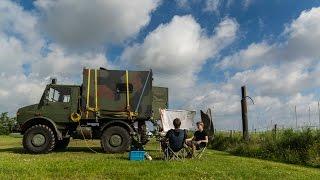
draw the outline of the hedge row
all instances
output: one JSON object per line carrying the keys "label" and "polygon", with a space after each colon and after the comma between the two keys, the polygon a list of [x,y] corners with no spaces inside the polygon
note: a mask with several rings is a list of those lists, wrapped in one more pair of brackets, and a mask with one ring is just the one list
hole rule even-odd
{"label": "hedge row", "polygon": [[316,167],[320,167],[320,131],[307,129],[300,131],[295,131],[291,129],[285,129],[287,130],[278,131],[276,135],[274,132],[268,132],[262,133],[252,134],[249,141],[244,141],[241,137],[241,133],[230,135],[232,134],[220,133],[216,134],[214,139],[211,141],[209,146],[213,149],[217,150],[230,152],[230,153],[235,155],[252,157],[265,159],[289,163],[296,164],[306,165]]}

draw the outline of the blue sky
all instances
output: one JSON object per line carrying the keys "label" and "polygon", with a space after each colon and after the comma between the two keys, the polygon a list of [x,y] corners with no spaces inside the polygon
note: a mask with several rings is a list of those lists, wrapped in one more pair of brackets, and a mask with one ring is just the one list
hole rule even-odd
{"label": "blue sky", "polygon": [[[220,22],[222,18],[228,17],[235,18],[240,25],[240,36],[237,42],[235,42],[221,53],[221,56],[229,54],[245,47],[254,42],[258,42],[266,39],[271,42],[275,42],[281,40],[281,34],[287,24],[300,15],[301,11],[316,7],[320,5],[320,0],[303,1],[295,0],[274,0],[270,1],[252,0],[248,7],[245,8],[244,1],[231,1],[231,5],[228,5],[228,1],[221,1],[218,10],[220,12],[204,11],[205,5],[205,1],[200,0],[188,1],[187,7],[180,7],[178,1],[169,0],[171,1],[163,1],[159,7],[152,14],[150,23],[140,31],[135,40],[130,43],[143,41],[147,34],[157,28],[160,24],[167,23],[176,15],[184,15],[191,14],[204,29],[210,34],[213,28]],[[216,69],[217,71],[212,72],[212,63],[209,62],[201,71],[199,74],[202,80],[207,81],[224,81],[225,79],[223,72]],[[117,45],[109,45],[106,55],[111,61],[116,61],[122,53],[124,46],[115,44]],[[27,11],[36,11],[33,1],[14,0],[17,2]],[[230,73],[235,73],[232,69]],[[26,64],[26,69],[29,69]]]}
{"label": "blue sky", "polygon": [[[95,68],[102,66],[110,68],[154,69],[155,84],[170,87],[170,108],[199,110],[214,107],[218,125],[222,129],[239,128],[240,122],[239,90],[241,85],[247,85],[251,96],[255,99],[256,103],[250,106],[251,123],[261,129],[270,126],[271,121],[283,125],[292,126],[292,110],[296,105],[301,119],[300,125],[317,125],[317,103],[320,97],[319,89],[320,83],[317,77],[320,73],[320,45],[317,41],[320,37],[320,0],[301,1],[295,0],[176,0],[146,0],[128,1],[122,0],[98,1],[72,0],[68,1],[58,0],[54,1],[46,0],[27,1],[21,0],[5,0],[0,3],[0,42],[2,48],[0,58],[1,68],[0,81],[11,82],[0,86],[0,102],[12,101],[12,104],[0,103],[0,111],[9,111],[12,115],[18,107],[37,102],[44,86],[50,77],[58,77],[60,83],[81,83],[81,70],[84,66]],[[312,108],[312,123],[305,122],[308,107]]]}

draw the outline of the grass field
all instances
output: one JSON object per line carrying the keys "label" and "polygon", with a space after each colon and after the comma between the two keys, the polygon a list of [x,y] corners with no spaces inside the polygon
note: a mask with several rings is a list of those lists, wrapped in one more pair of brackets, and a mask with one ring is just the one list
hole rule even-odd
{"label": "grass field", "polygon": [[21,138],[6,136],[0,136],[0,179],[165,179],[169,178],[180,179],[320,179],[320,169],[310,168],[267,161],[249,158],[232,156],[226,153],[211,150],[207,150],[201,160],[186,160],[183,162],[166,162],[161,160],[161,154],[156,143],[150,143],[147,147],[148,151],[154,159],[153,161],[136,162],[132,162],[127,159],[128,154],[105,154],[100,151],[100,145],[99,141],[88,141],[89,145],[100,153],[92,153],[86,146],[84,141],[76,140],[72,141],[69,148],[65,151],[52,153],[43,155],[37,155],[25,154],[21,146]]}

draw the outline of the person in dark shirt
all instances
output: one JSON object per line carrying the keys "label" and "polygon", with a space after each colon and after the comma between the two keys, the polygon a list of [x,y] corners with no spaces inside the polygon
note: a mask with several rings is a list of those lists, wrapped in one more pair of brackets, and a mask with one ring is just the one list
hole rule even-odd
{"label": "person in dark shirt", "polygon": [[194,136],[186,140],[187,145],[192,148],[193,154],[195,154],[195,150],[198,150],[205,147],[207,145],[208,141],[208,136],[205,130],[204,129],[204,123],[200,121],[201,122],[197,122],[197,130],[194,134]]}
{"label": "person in dark shirt", "polygon": [[165,138],[161,144],[163,150],[168,146],[175,152],[180,151],[184,146],[185,141],[187,137],[187,134],[185,130],[180,129],[181,124],[181,120],[178,118],[177,118],[173,120],[174,129],[169,130],[166,135]]}

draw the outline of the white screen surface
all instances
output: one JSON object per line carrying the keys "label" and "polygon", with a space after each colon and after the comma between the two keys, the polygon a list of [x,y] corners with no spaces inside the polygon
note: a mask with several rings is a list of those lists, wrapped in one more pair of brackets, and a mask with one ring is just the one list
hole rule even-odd
{"label": "white screen surface", "polygon": [[165,132],[166,132],[171,129],[174,129],[173,122],[173,121],[175,118],[179,118],[181,121],[181,125],[180,129],[193,130],[195,129],[194,118],[196,114],[196,112],[194,111],[181,110],[177,110],[161,109],[160,111],[163,130]]}

